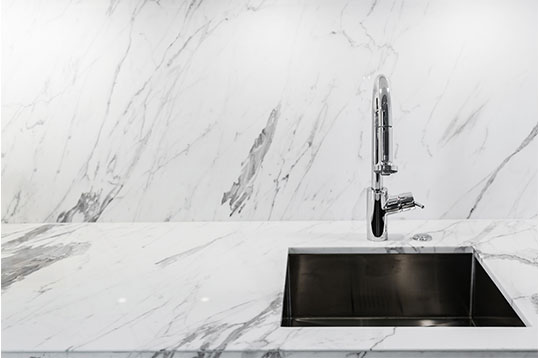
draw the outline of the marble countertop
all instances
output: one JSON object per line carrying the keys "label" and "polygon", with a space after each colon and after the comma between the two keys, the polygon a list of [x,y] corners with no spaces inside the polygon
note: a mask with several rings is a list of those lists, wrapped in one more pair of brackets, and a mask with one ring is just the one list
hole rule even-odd
{"label": "marble countertop", "polygon": [[[390,240],[385,242],[368,242],[364,222],[245,222],[30,224],[10,224],[2,226],[2,351],[13,356],[30,357],[37,353],[83,355],[114,357],[137,357],[228,356],[277,357],[295,355],[310,357],[318,355],[337,357],[375,355],[379,352],[415,356],[416,352],[452,352],[472,356],[481,352],[505,352],[536,356],[537,345],[538,275],[537,220],[450,220],[406,221],[394,220],[389,223]],[[300,328],[280,326],[286,261],[289,248],[350,248],[354,250],[392,250],[431,251],[465,246],[473,246],[482,264],[499,286],[527,327],[516,328],[488,327],[400,327]],[[410,237],[417,232],[429,232],[434,238],[428,242],[411,241]]]}

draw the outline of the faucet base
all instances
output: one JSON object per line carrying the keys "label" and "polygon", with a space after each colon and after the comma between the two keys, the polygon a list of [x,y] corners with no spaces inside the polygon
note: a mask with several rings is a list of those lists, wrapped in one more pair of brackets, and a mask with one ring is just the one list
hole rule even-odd
{"label": "faucet base", "polygon": [[380,237],[376,237],[372,235],[370,235],[369,230],[368,228],[368,240],[370,241],[379,242],[386,241],[388,240],[388,236],[386,232]]}

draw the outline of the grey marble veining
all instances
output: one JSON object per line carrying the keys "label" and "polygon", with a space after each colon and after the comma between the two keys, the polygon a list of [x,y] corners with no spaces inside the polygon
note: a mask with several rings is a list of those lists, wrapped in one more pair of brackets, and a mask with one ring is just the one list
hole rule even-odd
{"label": "grey marble veining", "polygon": [[[260,352],[255,351],[247,352],[224,352],[219,354],[195,352],[189,353],[182,353],[166,351],[135,353],[123,353],[117,352],[113,353],[93,352],[91,357],[102,358],[170,358],[174,357],[185,358],[212,358],[216,357],[225,358],[415,358],[419,357],[426,358],[532,358],[537,357],[536,353],[501,352],[493,353],[477,352],[473,351],[457,353],[453,352],[441,352],[433,353],[418,351],[393,353],[393,352],[302,352],[283,352],[279,350]],[[89,356],[84,353],[79,353],[65,352],[63,353],[45,353],[41,354],[27,353],[11,353],[5,355],[10,358],[85,358]]]}
{"label": "grey marble veining", "polygon": [[537,216],[537,5],[534,0],[414,1],[301,0],[113,1],[5,1],[2,13],[2,222],[23,222],[247,220],[342,220],[365,218],[365,188],[369,185],[370,109],[372,83],[377,73],[386,73],[392,84],[396,160],[401,172],[386,183],[396,191],[411,190],[427,209],[402,217],[427,218],[531,218]]}
{"label": "grey marble veining", "polygon": [[[373,242],[366,239],[364,222],[250,222],[39,224],[8,224],[2,226],[2,260],[12,260],[25,251],[28,255],[8,272],[25,272],[15,280],[3,276],[2,309],[2,352],[7,357],[161,357],[422,357],[532,357],[537,355],[538,273],[537,222],[533,220],[409,220],[393,222],[391,239],[386,242]],[[421,252],[476,251],[478,259],[527,327],[280,327],[287,254],[292,247],[295,251],[384,252]],[[55,248],[59,246],[79,248],[46,265],[42,265],[42,252],[32,248]],[[418,232],[430,233],[434,240],[427,242],[413,241],[410,236]]]}

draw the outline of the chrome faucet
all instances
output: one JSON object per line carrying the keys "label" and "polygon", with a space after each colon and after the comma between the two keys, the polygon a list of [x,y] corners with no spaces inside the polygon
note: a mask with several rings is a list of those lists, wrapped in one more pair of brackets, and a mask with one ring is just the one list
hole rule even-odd
{"label": "chrome faucet", "polygon": [[382,176],[388,176],[397,172],[397,166],[393,164],[392,128],[390,91],[388,81],[384,75],[379,75],[375,81],[373,92],[372,107],[372,184],[367,190],[367,225],[368,239],[374,241],[382,241],[388,239],[386,219],[388,215],[412,209],[417,206],[423,209],[423,205],[415,202],[412,193],[405,193],[394,196],[388,196],[387,188],[383,186]]}

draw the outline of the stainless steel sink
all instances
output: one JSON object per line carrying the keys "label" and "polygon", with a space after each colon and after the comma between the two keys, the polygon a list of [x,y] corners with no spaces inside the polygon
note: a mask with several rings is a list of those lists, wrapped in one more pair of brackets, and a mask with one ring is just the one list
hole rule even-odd
{"label": "stainless steel sink", "polygon": [[287,267],[282,320],[282,326],[517,326],[525,326],[472,252],[458,253],[289,253]]}

